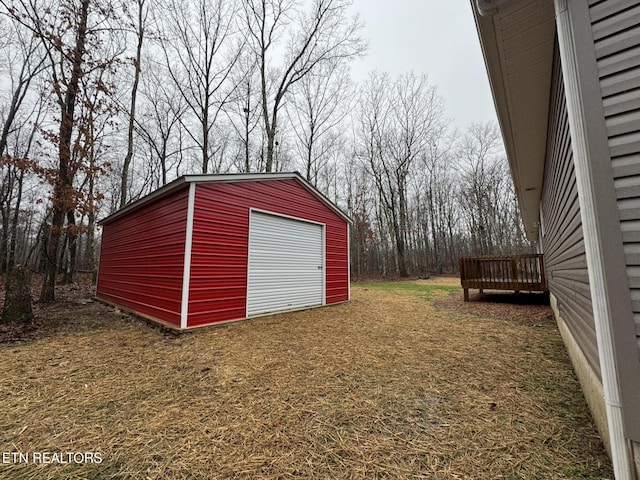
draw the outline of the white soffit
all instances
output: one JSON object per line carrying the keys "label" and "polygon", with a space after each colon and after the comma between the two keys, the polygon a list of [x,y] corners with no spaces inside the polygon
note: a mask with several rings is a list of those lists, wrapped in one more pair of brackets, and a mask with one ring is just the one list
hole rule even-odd
{"label": "white soffit", "polygon": [[542,191],[553,58],[555,23],[553,0],[515,0],[502,4],[492,15],[480,16],[474,5],[473,9],[494,100],[527,236],[532,240],[538,240],[539,204]]}

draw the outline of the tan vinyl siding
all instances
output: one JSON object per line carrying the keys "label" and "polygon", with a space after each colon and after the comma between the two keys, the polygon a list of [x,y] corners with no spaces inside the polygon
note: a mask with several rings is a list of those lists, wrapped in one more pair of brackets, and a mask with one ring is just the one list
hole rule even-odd
{"label": "tan vinyl siding", "polygon": [[591,368],[600,378],[600,369],[591,301],[578,197],[563,83],[558,53],[556,48],[553,72],[544,183],[542,195],[542,219],[544,226],[543,245],[549,290],[557,298],[559,313],[566,323],[572,335],[588,361]]}
{"label": "tan vinyl siding", "polygon": [[640,337],[640,6],[636,0],[619,0],[590,4],[590,11],[598,71],[603,103],[608,140],[614,177],[614,182],[625,254],[630,291],[636,327],[636,335]]}

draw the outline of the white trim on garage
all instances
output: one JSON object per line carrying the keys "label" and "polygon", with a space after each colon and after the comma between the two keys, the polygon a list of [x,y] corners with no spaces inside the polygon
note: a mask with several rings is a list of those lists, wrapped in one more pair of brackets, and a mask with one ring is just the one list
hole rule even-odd
{"label": "white trim on garage", "polygon": [[187,217],[184,262],[183,271],[182,301],[181,306],[181,329],[186,329],[188,325],[188,309],[189,303],[190,281],[192,246],[195,200],[195,193],[196,183],[189,184]]}
{"label": "white trim on garage", "polygon": [[350,229],[350,224],[348,221],[346,225],[347,227],[347,275],[348,295],[347,300],[350,301],[351,299],[351,257],[350,234],[351,236]]}

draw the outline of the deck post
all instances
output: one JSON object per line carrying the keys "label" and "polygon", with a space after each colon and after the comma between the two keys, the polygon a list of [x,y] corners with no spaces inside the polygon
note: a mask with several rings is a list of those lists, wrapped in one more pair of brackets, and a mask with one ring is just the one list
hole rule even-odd
{"label": "deck post", "polygon": [[469,301],[469,290],[468,288],[464,288],[463,290],[464,294],[464,301],[467,302]]}

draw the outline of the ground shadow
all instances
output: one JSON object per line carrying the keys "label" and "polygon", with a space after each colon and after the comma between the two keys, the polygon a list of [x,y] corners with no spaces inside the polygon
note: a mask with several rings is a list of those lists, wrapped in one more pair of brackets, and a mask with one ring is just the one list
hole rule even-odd
{"label": "ground shadow", "polygon": [[493,291],[489,292],[485,292],[481,293],[477,293],[474,295],[470,295],[470,299],[468,303],[477,302],[521,305],[549,305],[549,297],[548,293],[518,292],[520,293],[510,292],[497,292]]}

